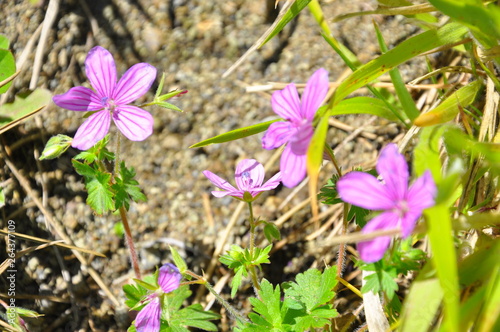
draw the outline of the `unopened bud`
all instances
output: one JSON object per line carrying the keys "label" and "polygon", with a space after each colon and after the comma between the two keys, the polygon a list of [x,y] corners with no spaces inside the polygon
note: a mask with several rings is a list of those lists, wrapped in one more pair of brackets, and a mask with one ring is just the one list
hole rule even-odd
{"label": "unopened bud", "polygon": [[68,149],[72,142],[73,138],[68,136],[59,134],[59,135],[51,137],[47,143],[39,159],[41,160],[58,158],[61,155]]}

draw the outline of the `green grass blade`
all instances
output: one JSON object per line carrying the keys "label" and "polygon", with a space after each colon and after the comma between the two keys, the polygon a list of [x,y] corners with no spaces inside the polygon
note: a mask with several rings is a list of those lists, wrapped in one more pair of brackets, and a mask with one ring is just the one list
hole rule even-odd
{"label": "green grass blade", "polygon": [[[394,67],[389,73],[397,95],[406,114],[408,118],[412,121],[420,115],[420,113],[415,104],[412,97],[408,91],[402,78],[400,72],[397,67]],[[387,53],[389,51],[386,45],[382,35],[378,26],[374,20],[374,25],[380,47],[383,53]]]}
{"label": "green grass blade", "polygon": [[194,148],[206,146],[212,144],[223,143],[235,140],[257,134],[264,131],[274,122],[282,120],[280,119],[273,120],[239,129],[233,130],[223,134],[204,140],[189,147]]}
{"label": "green grass blade", "polygon": [[457,23],[449,23],[437,30],[430,30],[408,39],[386,53],[362,66],[343,81],[337,89],[334,98],[334,104],[339,102],[351,93],[382,75],[398,65],[425,52],[440,46],[456,43],[462,40],[464,36],[468,31],[467,28]]}
{"label": "green grass blade", "polygon": [[330,115],[357,114],[369,114],[378,116],[387,119],[391,121],[398,121],[398,119],[389,108],[385,102],[379,99],[370,97],[352,97],[354,98],[345,99],[332,108]]}

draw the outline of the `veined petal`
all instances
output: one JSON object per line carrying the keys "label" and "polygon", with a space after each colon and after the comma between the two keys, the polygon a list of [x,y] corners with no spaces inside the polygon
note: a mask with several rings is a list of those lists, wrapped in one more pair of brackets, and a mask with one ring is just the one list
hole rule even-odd
{"label": "veined petal", "polygon": [[139,312],[134,322],[135,327],[138,332],[158,332],[160,329],[160,315],[161,313],[159,297],[155,297]]}
{"label": "veined petal", "polygon": [[268,150],[273,149],[279,147],[288,142],[291,137],[296,131],[295,127],[291,123],[287,121],[288,122],[275,122],[271,124],[262,139],[262,147]]}
{"label": "veined petal", "polygon": [[96,91],[100,98],[109,97],[111,96],[116,86],[117,76],[115,63],[112,54],[102,47],[96,46],[90,50],[85,61],[85,66],[86,74],[92,86]]}
{"label": "veined petal", "polygon": [[121,132],[129,139],[133,141],[142,141],[151,135],[153,131],[153,125],[154,121],[152,115],[148,112],[135,106],[127,105],[120,105],[113,112],[113,120]]}
{"label": "veined petal", "polygon": [[396,203],[392,198],[386,186],[379,181],[373,176],[369,174],[361,172],[350,172],[339,179],[337,183],[337,190],[342,200],[351,204],[370,210],[385,210],[393,208]]}
{"label": "veined petal", "polygon": [[167,293],[171,292],[178,288],[180,284],[180,280],[182,279],[182,275],[174,264],[168,263],[162,266],[159,270],[158,279],[158,284],[166,294]]}
{"label": "veined petal", "polygon": [[285,186],[290,188],[294,187],[298,184],[305,178],[306,174],[306,155],[298,155],[294,154],[292,150],[290,145],[287,145],[281,157],[280,164],[280,169],[282,177],[282,182]]}
{"label": "veined petal", "polygon": [[71,145],[76,148],[83,150],[87,150],[97,143],[97,142],[105,137],[109,130],[111,119],[110,113],[106,109],[98,112],[91,115],[79,128],[76,133]]}
{"label": "veined petal", "polygon": [[316,112],[321,105],[328,92],[329,87],[328,72],[324,68],[320,68],[310,77],[303,92],[302,96],[301,105],[301,117],[312,121]]}
{"label": "veined petal", "polygon": [[382,177],[387,187],[389,193],[393,199],[398,200],[405,199],[408,188],[408,182],[409,178],[408,165],[403,155],[399,153],[396,144],[391,143],[382,149],[376,167],[377,171]]}
{"label": "veined petal", "polygon": [[148,63],[138,63],[128,69],[119,81],[114,92],[112,97],[117,105],[121,105],[128,104],[147,93],[156,78],[157,69]]}
{"label": "veined petal", "polygon": [[242,199],[244,195],[244,191],[238,190],[234,189],[236,190],[230,191],[219,191],[215,190],[210,192],[216,197],[219,198],[227,196],[237,197]]}
{"label": "veined petal", "polygon": [[294,83],[290,83],[292,84],[287,85],[283,90],[277,91],[272,94],[271,102],[274,112],[284,119],[297,123],[301,122],[300,101],[297,90]]}
{"label": "veined petal", "polygon": [[281,172],[279,172],[276,174],[263,184],[260,188],[255,188],[259,191],[265,191],[275,189],[280,183],[282,179],[282,177]]}
{"label": "veined petal", "polygon": [[82,86],[72,88],[63,94],[55,95],[53,98],[54,103],[58,106],[62,108],[74,111],[95,111],[104,107],[100,102],[98,95],[90,89]]}
{"label": "veined petal", "polygon": [[409,236],[413,231],[419,218],[420,218],[422,214],[422,210],[410,210],[404,214],[404,216],[401,220],[401,230],[402,238],[405,238]]}
{"label": "veined petal", "polygon": [[314,132],[314,129],[311,123],[307,122],[301,125],[297,130],[295,134],[291,136],[289,140],[289,144],[291,148],[293,153],[297,155],[304,155],[307,151],[312,137]]}
{"label": "veined petal", "polygon": [[236,168],[235,175],[235,179],[238,189],[245,191],[250,191],[254,189],[252,188],[260,187],[264,179],[265,172],[263,166],[258,162],[254,159],[244,159],[238,163]]}
{"label": "veined petal", "polygon": [[437,189],[433,178],[431,172],[427,170],[426,172],[413,183],[408,191],[407,200],[410,210],[419,210],[420,212],[427,208],[431,207],[435,205],[435,198],[437,193]]}
{"label": "veined petal", "polygon": [[[391,240],[391,236],[381,236],[372,240],[358,243],[357,247],[360,254],[360,257],[364,262],[371,263],[375,262],[381,259],[389,246]],[[380,230],[387,230],[397,228],[399,219],[396,213],[388,212],[383,212],[383,213],[372,219],[366,224],[362,231],[365,234]]]}
{"label": "veined petal", "polygon": [[[237,192],[238,190],[225,180],[213,173],[207,170],[206,170],[202,172],[215,186],[228,192]],[[226,195],[228,194],[221,195],[223,196],[218,196],[212,192],[213,195],[217,197],[222,197]],[[224,193],[226,192],[222,192],[216,191],[215,192],[220,193]]]}

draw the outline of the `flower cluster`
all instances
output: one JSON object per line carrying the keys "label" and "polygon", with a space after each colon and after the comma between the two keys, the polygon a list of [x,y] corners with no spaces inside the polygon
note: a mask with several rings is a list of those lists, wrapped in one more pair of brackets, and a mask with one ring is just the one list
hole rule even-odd
{"label": "flower cluster", "polygon": [[137,332],[158,332],[160,328],[161,304],[162,296],[175,290],[179,287],[182,275],[174,264],[166,263],[159,269],[157,282],[159,287],[157,291],[147,296],[145,300],[150,302],[138,313],[134,324]]}
{"label": "flower cluster", "polygon": [[[409,237],[424,209],[431,207],[435,204],[436,186],[431,174],[428,170],[408,188],[409,176],[408,166],[403,155],[399,153],[396,145],[391,143],[386,146],[381,152],[376,167],[378,174],[382,177],[383,183],[370,174],[359,172],[350,172],[338,180],[337,185],[338,192],[342,200],[349,203],[366,209],[383,211],[379,215],[369,221],[361,232],[368,233],[378,230],[385,230],[401,228],[403,238]],[[370,241],[362,242],[358,244],[361,259],[368,263],[380,260],[389,246],[391,240],[391,236],[380,236]]]}
{"label": "flower cluster", "polygon": [[149,90],[156,77],[156,69],[149,64],[145,63],[136,64],[126,71],[122,78],[117,83],[117,74],[114,59],[110,52],[100,46],[96,46],[89,52],[85,61],[85,68],[86,74],[94,90],[81,86],[72,88],[64,94],[54,96],[53,101],[57,106],[74,111],[95,112],[79,127],[72,142],[72,146],[81,150],[86,150],[105,137],[109,130],[111,118],[120,131],[129,139],[133,141],[142,141],[151,135],[153,130],[153,119],[150,113],[140,108],[128,104],[142,96]]}

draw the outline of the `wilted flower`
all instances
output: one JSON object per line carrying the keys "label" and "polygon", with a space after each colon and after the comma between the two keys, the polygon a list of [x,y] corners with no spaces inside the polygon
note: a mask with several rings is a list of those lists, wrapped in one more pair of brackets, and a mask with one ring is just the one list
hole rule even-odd
{"label": "wilted flower", "polygon": [[[408,188],[409,176],[408,166],[403,155],[399,153],[396,144],[388,144],[381,152],[376,167],[378,174],[382,177],[383,183],[370,174],[359,172],[350,172],[337,181],[337,190],[342,200],[351,204],[370,210],[380,210],[384,212],[369,221],[362,230],[363,233],[369,233],[378,230],[385,230],[401,228],[403,238],[409,237],[424,209],[431,207],[435,204],[436,186],[431,174],[428,170]],[[378,261],[382,258],[391,241],[391,236],[381,236],[372,240],[359,243],[358,248],[362,260],[369,263]]]}
{"label": "wilted flower", "polygon": [[111,118],[122,133],[129,139],[133,141],[142,141],[151,135],[153,130],[153,119],[150,113],[140,108],[128,104],[142,96],[149,90],[156,77],[156,69],[148,63],[137,63],[124,73],[121,79],[117,83],[117,74],[114,60],[110,52],[99,46],[97,46],[90,50],[85,61],[85,70],[88,78],[94,90],[82,86],[71,88],[68,92],[53,97],[54,103],[60,107],[75,111],[96,111],[78,129],[72,142],[72,146],[81,150],[87,150],[104,137],[109,131]]}
{"label": "wilted flower", "polygon": [[235,179],[238,189],[235,188],[225,180],[206,169],[203,173],[214,185],[223,190],[224,191],[212,191],[212,194],[217,197],[223,197],[227,195],[235,197],[243,200],[246,192],[250,195],[252,200],[262,192],[276,188],[279,184],[281,180],[281,173],[279,172],[265,183],[263,183],[265,173],[263,165],[253,159],[244,159],[238,163],[235,173]]}
{"label": "wilted flower", "polygon": [[310,141],[314,133],[313,120],[316,112],[325,98],[329,88],[328,73],[325,69],[320,68],[309,78],[300,101],[297,89],[293,83],[286,86],[283,90],[274,92],[271,100],[273,111],[287,121],[272,123],[262,139],[262,145],[264,149],[273,149],[288,143],[282,155],[280,163],[280,170],[282,174],[282,181],[285,186],[290,187],[294,187],[306,177],[306,155]]}
{"label": "wilted flower", "polygon": [[159,269],[158,278],[158,284],[160,287],[156,292],[148,296],[147,298],[150,302],[139,312],[134,322],[137,332],[158,332],[160,329],[161,303],[160,296],[173,291],[179,287],[182,275],[174,264],[166,263]]}

